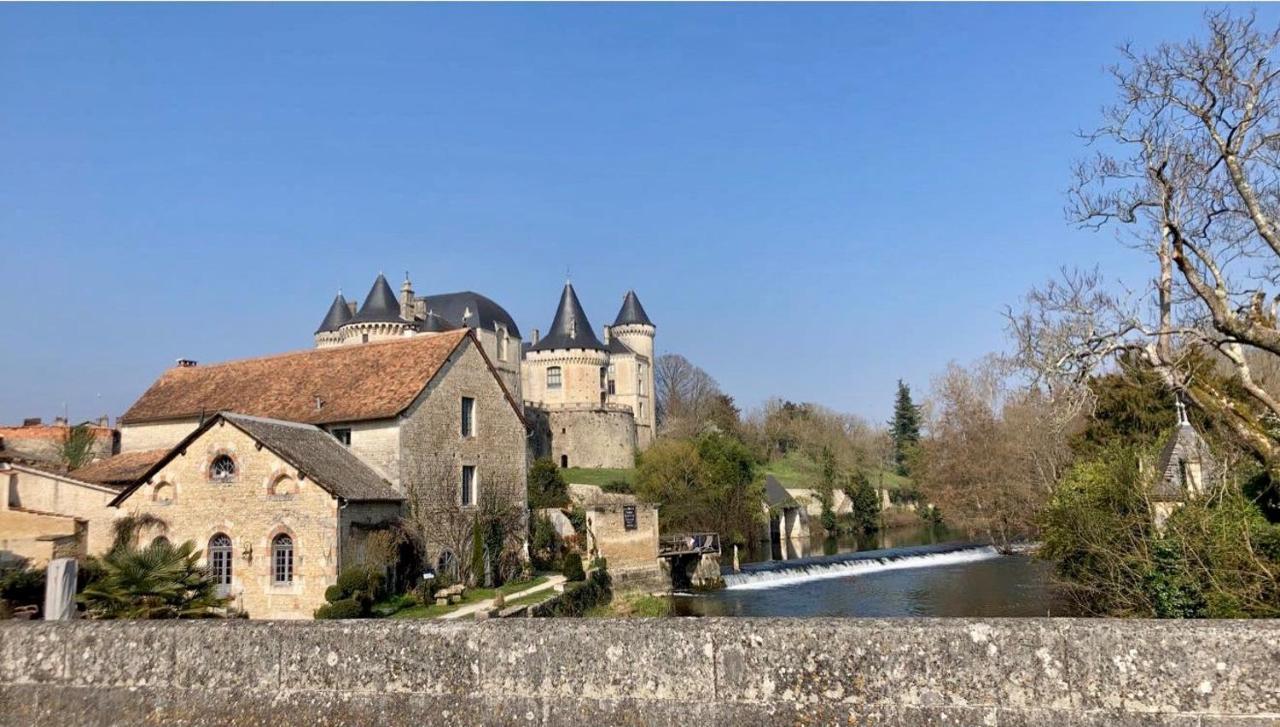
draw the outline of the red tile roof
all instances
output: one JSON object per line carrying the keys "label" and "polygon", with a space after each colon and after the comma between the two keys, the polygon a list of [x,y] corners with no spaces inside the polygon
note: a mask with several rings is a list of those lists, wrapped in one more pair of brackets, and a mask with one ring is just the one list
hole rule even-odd
{"label": "red tile roof", "polygon": [[84,482],[112,486],[132,483],[167,453],[167,448],[123,453],[96,461],[72,471],[68,476]]}
{"label": "red tile roof", "polygon": [[[178,367],[166,371],[119,420],[123,424],[191,418],[225,411],[309,424],[323,424],[391,418],[406,410],[469,336],[483,356],[483,349],[468,328],[444,333],[358,345],[344,345],[204,366]],[[501,380],[485,355],[485,362],[501,386]],[[519,408],[503,387],[504,392],[519,416]]]}

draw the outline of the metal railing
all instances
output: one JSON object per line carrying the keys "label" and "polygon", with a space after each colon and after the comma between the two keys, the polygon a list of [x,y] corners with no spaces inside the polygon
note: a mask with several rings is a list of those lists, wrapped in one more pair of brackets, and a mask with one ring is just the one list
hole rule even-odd
{"label": "metal railing", "polygon": [[721,548],[718,533],[681,533],[661,536],[659,540],[659,556],[698,553],[719,553]]}

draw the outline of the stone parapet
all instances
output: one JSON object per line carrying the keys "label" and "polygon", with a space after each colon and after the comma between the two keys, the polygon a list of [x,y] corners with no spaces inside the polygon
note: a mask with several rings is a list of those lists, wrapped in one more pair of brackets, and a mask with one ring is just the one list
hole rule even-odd
{"label": "stone parapet", "polygon": [[1046,619],[705,619],[493,620],[481,623],[377,621],[313,622],[11,622],[0,624],[0,725],[164,724],[257,725],[409,724],[456,725],[936,725],[1265,725],[1280,719],[1280,621],[1177,622]]}

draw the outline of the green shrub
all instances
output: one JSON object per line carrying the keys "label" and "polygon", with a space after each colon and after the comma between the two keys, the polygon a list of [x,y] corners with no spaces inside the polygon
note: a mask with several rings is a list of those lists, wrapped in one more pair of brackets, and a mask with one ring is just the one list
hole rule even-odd
{"label": "green shrub", "polygon": [[572,584],[566,588],[563,594],[535,608],[533,615],[541,617],[551,616],[560,617],[580,617],[593,607],[608,603],[612,600],[611,579],[606,568],[602,567],[594,571],[584,582]]}
{"label": "green shrub", "polygon": [[[367,570],[361,567],[351,567],[342,571],[338,577],[336,585],[340,592],[339,598],[349,596],[357,592],[368,590],[369,580],[369,574]],[[339,599],[329,599],[326,592],[326,599],[334,602]]]}
{"label": "green shrub", "polygon": [[45,571],[37,568],[28,568],[24,562],[22,566],[0,570],[0,598],[16,606],[36,604],[43,605],[45,586]]}
{"label": "green shrub", "polygon": [[634,494],[634,490],[631,483],[620,479],[614,479],[600,486],[602,491],[607,493],[626,494]]}
{"label": "green shrub", "polygon": [[314,613],[315,619],[352,619],[359,618],[364,615],[364,611],[359,603],[353,599],[341,599],[332,603],[321,606]]}
{"label": "green shrub", "polygon": [[343,592],[342,587],[336,584],[327,587],[324,595],[327,602],[331,604],[345,597],[347,594]]}
{"label": "green shrub", "polygon": [[566,580],[571,582],[582,581],[585,579],[585,573],[579,556],[573,553],[567,553],[563,559],[561,572],[565,576]]}
{"label": "green shrub", "polygon": [[528,488],[527,492],[528,506],[531,510],[562,507],[569,503],[567,485],[557,465],[550,458],[540,458],[531,464],[528,474]]}

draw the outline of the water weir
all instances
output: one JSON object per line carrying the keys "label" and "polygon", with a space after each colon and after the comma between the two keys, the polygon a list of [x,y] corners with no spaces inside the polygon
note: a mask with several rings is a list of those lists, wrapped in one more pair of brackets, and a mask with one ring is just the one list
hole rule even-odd
{"label": "water weir", "polygon": [[992,546],[972,543],[950,543],[952,544],[918,546],[805,558],[791,561],[773,561],[742,566],[741,573],[732,573],[724,575],[725,587],[729,590],[749,590],[773,588],[817,580],[847,577],[897,570],[934,567],[999,558],[1001,554]]}

